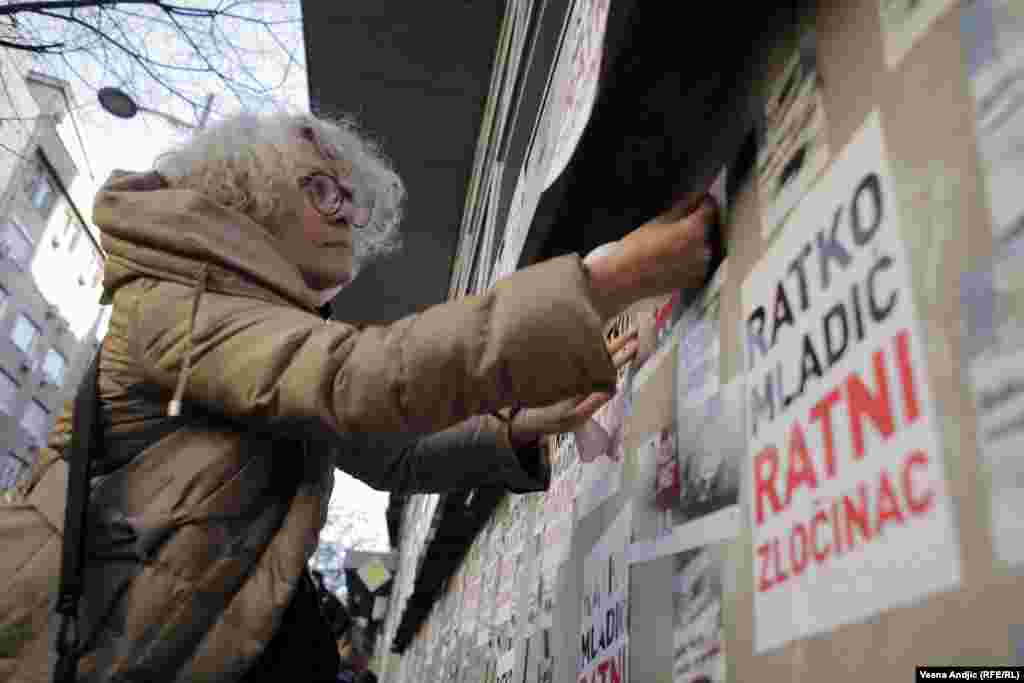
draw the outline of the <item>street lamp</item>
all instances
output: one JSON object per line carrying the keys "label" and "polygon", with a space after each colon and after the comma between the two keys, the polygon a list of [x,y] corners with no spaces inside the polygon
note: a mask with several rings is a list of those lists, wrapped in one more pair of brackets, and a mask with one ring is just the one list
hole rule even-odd
{"label": "street lamp", "polygon": [[115,87],[103,87],[97,93],[100,104],[108,113],[121,118],[132,118],[140,111],[158,116],[176,127],[194,130],[204,128],[208,119],[214,97],[212,93],[206,96],[198,124],[191,124],[172,115],[156,110],[140,106],[125,92]]}

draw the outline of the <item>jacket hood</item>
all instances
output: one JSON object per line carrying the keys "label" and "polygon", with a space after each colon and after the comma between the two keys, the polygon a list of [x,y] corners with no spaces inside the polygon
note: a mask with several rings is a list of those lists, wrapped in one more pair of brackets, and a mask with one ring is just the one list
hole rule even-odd
{"label": "jacket hood", "polygon": [[267,229],[241,213],[218,204],[192,190],[171,188],[163,176],[154,171],[139,173],[114,171],[96,196],[92,220],[100,228],[102,245],[107,254],[101,303],[109,304],[118,288],[140,276],[156,277],[190,285],[205,276],[205,290],[265,299],[278,302],[282,299],[310,310],[318,309],[323,294],[307,285],[300,272],[274,245],[274,239]]}

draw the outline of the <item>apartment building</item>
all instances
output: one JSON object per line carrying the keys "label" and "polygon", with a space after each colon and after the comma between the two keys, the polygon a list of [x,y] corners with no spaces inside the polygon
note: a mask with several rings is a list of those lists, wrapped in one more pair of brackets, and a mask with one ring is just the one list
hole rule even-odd
{"label": "apartment building", "polygon": [[0,491],[13,487],[26,474],[66,400],[70,399],[99,344],[108,314],[99,304],[103,256],[95,229],[87,222],[88,208],[77,206],[67,190],[82,175],[66,140],[82,141],[74,117],[73,99],[66,83],[27,69],[19,54],[4,51],[0,68],[2,83],[0,102],[0,238]]}

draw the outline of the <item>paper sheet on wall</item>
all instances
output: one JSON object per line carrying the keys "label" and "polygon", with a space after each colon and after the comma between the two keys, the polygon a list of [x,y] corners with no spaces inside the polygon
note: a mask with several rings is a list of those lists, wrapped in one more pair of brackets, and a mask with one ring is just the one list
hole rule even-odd
{"label": "paper sheet on wall", "polygon": [[628,681],[627,663],[628,631],[628,601],[629,579],[626,552],[631,525],[631,505],[627,503],[585,559],[583,570],[583,598],[580,628],[580,645],[577,661],[577,680],[581,683],[599,683],[612,680]]}
{"label": "paper sheet on wall", "polygon": [[541,176],[527,174],[527,168],[525,164],[520,173],[507,216],[505,229],[496,266],[496,280],[515,271],[527,239],[532,222],[541,198]]}
{"label": "paper sheet on wall", "polygon": [[563,434],[557,437],[557,456],[553,465],[552,482],[544,497],[541,514],[542,522],[537,524],[537,542],[539,547],[537,584],[534,588],[538,597],[538,626],[543,629],[552,629],[557,597],[557,582],[559,570],[568,558],[571,548],[574,526],[576,490],[579,463],[573,435]]}
{"label": "paper sheet on wall", "polygon": [[899,218],[880,117],[873,112],[815,188],[797,208],[782,236],[747,278],[742,289],[747,387],[748,481],[753,548],[755,643],[759,652],[869,616],[888,607],[904,605],[960,583],[960,561],[935,412]]}
{"label": "paper sheet on wall", "polygon": [[674,638],[673,683],[691,683],[698,680],[707,683],[726,683],[726,648],[723,620],[723,582],[726,569],[724,544],[697,547],[677,555],[673,591],[673,618]]}
{"label": "paper sheet on wall", "polygon": [[467,574],[464,583],[464,594],[462,612],[461,632],[469,636],[475,637],[478,626],[478,617],[482,588],[482,577],[478,570]]}
{"label": "paper sheet on wall", "polygon": [[507,550],[498,559],[498,578],[496,590],[494,622],[499,628],[503,626],[512,619],[517,595],[516,590],[518,586],[518,577],[521,566],[522,550],[521,545]]}
{"label": "paper sheet on wall", "polygon": [[734,538],[738,535],[741,523],[739,500],[740,470],[745,453],[744,410],[745,378],[737,376],[696,408],[684,413],[685,427],[677,431],[675,424],[643,441],[637,454],[637,494],[634,498],[632,542],[629,549],[630,563],[643,562],[698,546]]}
{"label": "paper sheet on wall", "polygon": [[992,219],[992,227],[998,250],[1000,246],[1024,233],[1024,194],[1020,190],[1021,179],[1024,175],[1024,6],[1018,0],[974,0],[964,3],[961,12],[962,42],[964,47],[966,67],[975,104],[977,141],[983,179]]}
{"label": "paper sheet on wall", "polygon": [[733,381],[727,391],[720,384],[720,336],[719,332],[720,294],[727,272],[727,263],[723,262],[706,287],[679,304],[685,310],[678,314],[674,394],[675,418],[672,423],[644,441],[636,452],[637,463],[630,562],[643,562],[717,539],[735,537],[739,529],[739,467],[743,456],[742,405],[742,379]]}
{"label": "paper sheet on wall", "polygon": [[1024,565],[1024,419],[1024,279],[1020,275],[1024,261],[1024,238],[1019,238],[984,269],[964,273],[961,278],[962,343],[964,379],[972,389],[977,417],[977,441],[980,460],[990,491],[990,524],[996,560],[1007,565]]}
{"label": "paper sheet on wall", "polygon": [[677,347],[682,331],[680,323],[683,311],[681,300],[681,292],[677,292],[653,312],[642,317],[637,322],[639,343],[636,357],[631,363],[629,385],[631,393],[639,391],[654,374],[664,370],[666,361],[675,356]]}
{"label": "paper sheet on wall", "polygon": [[497,586],[498,572],[497,556],[490,555],[485,562],[481,571],[481,593],[477,621],[477,645],[483,646],[489,643],[494,634],[493,621],[495,595]]}
{"label": "paper sheet on wall", "polygon": [[1024,194],[1019,190],[1024,171],[1024,5],[1010,0],[974,0],[961,5],[961,26],[967,71],[976,105],[976,127],[982,175],[992,220],[995,258],[978,270],[964,273],[961,279],[962,345],[966,381],[972,387],[978,419],[978,450],[991,490],[990,519],[995,555],[1000,562],[1011,565],[1024,564],[1024,444],[1024,277]]}
{"label": "paper sheet on wall", "polygon": [[624,424],[630,404],[628,400],[629,388],[620,382],[618,390],[611,400],[599,409],[591,419],[575,430],[573,434],[579,461],[576,489],[576,515],[579,520],[588,515],[602,503],[617,493],[621,487],[624,452],[622,443]]}
{"label": "paper sheet on wall", "polygon": [[515,667],[515,650],[512,648],[501,654],[497,661],[495,673],[495,683],[512,683],[512,679]]}
{"label": "paper sheet on wall", "polygon": [[550,187],[568,165],[589,120],[597,94],[601,68],[604,38],[609,8],[609,0],[574,0],[550,91],[555,114],[552,118],[552,125],[547,129],[550,158],[545,188]]}
{"label": "paper sheet on wall", "polygon": [[758,190],[762,211],[762,232],[765,239],[771,239],[808,191],[829,160],[829,152],[824,106],[820,86],[815,32],[811,31],[806,34],[790,58],[784,71],[771,85],[765,103],[765,119],[762,139],[758,153]]}

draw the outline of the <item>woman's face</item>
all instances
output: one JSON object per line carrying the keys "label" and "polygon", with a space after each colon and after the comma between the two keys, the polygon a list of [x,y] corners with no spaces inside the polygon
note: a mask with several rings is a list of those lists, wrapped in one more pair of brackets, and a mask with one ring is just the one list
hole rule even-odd
{"label": "woman's face", "polygon": [[286,220],[277,232],[282,250],[288,259],[298,267],[309,287],[315,290],[326,290],[351,281],[354,264],[354,229],[345,218],[326,216],[316,201],[335,181],[344,189],[347,185],[347,167],[344,162],[323,160],[313,150],[312,145],[299,141],[305,155],[310,157],[310,172],[320,175],[316,184],[306,183],[306,187],[300,186],[300,178],[296,178],[292,197],[289,202],[294,210],[288,212],[292,219]]}

